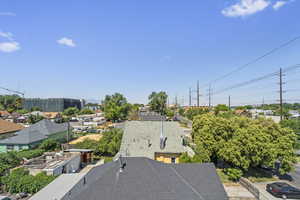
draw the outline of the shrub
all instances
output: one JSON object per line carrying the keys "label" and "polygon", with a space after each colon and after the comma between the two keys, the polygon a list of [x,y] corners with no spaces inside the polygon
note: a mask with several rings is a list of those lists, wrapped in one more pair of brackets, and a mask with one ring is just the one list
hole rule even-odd
{"label": "shrub", "polygon": [[243,174],[242,170],[235,168],[226,168],[224,171],[226,175],[227,175],[229,179],[233,181],[237,181],[241,178]]}
{"label": "shrub", "polygon": [[48,140],[44,140],[40,145],[39,148],[46,151],[52,151],[58,148],[59,146],[59,144],[56,140],[52,139],[46,139]]}
{"label": "shrub", "polygon": [[4,184],[5,191],[12,193],[19,193],[24,192],[28,193],[33,194],[37,192],[54,180],[57,177],[53,176],[47,176],[44,172],[40,173],[35,176],[29,175],[29,171],[23,168],[19,168],[14,170],[9,174],[1,178],[3,184]]}

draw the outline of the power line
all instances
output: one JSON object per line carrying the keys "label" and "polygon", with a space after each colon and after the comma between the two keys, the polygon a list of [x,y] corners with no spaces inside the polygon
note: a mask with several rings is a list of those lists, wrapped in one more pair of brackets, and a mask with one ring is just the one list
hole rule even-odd
{"label": "power line", "polygon": [[[240,83],[236,84],[220,90],[219,90],[212,94],[214,95],[219,94],[229,90],[237,88],[251,84],[262,80],[267,79],[271,77],[276,76],[280,74],[281,73],[277,71],[257,78],[253,79]],[[282,73],[285,72],[291,71],[295,69],[300,68],[300,64],[298,64],[286,68],[282,70]]]}
{"label": "power line", "polygon": [[210,84],[214,83],[223,79],[245,68],[252,64],[253,64],[274,53],[279,50],[285,47],[299,39],[300,39],[300,36],[298,36],[294,38],[286,42],[285,42],[278,46],[274,48],[262,55],[252,60],[251,60],[243,65],[230,72],[223,75],[218,78],[215,79],[203,85],[202,87],[208,86]]}

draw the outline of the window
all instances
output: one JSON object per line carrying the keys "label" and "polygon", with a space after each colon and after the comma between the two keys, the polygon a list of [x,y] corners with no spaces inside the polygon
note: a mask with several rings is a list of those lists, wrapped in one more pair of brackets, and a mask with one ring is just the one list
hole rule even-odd
{"label": "window", "polygon": [[171,163],[176,163],[176,158],[175,157],[171,157]]}
{"label": "window", "polygon": [[23,148],[23,146],[21,144],[19,147],[19,150],[22,150]]}
{"label": "window", "polygon": [[14,145],[7,145],[7,151],[11,151],[14,150]]}

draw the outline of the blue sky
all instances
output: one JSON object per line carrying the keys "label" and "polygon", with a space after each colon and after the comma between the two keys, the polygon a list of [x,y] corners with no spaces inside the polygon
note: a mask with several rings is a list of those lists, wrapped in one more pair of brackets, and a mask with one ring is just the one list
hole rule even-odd
{"label": "blue sky", "polygon": [[[27,97],[68,97],[92,99],[101,99],[107,94],[121,92],[132,102],[147,103],[147,96],[153,91],[166,90],[170,96],[170,103],[176,94],[181,102],[184,97],[187,104],[188,87],[195,87],[197,79],[203,84],[222,75],[263,54],[267,51],[295,37],[300,35],[300,2],[296,0],[219,0],[209,1],[191,0],[187,1],[179,0],[137,0],[115,1],[93,0],[53,0],[49,1],[29,0],[24,1],[16,0],[0,0],[0,65],[1,73],[0,86],[23,91]],[[274,71],[281,67],[285,67],[299,63],[300,39],[277,52],[221,81],[217,82],[214,86],[215,90]],[[254,100],[261,99],[261,95],[255,95],[257,89],[254,85],[254,89],[230,91],[235,103],[244,101],[243,96],[251,95]],[[228,92],[222,96],[215,97],[214,103],[226,103]],[[276,90],[276,80],[269,83],[275,86],[270,91]],[[264,98],[274,99],[276,95],[275,91],[272,95]],[[201,104],[207,104],[206,99],[201,96]],[[202,92],[206,92],[207,88],[201,88]],[[249,96],[244,99],[250,101]]]}

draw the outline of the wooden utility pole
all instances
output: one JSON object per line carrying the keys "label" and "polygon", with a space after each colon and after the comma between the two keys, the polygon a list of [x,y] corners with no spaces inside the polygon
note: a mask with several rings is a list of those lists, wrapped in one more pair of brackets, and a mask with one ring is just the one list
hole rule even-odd
{"label": "wooden utility pole", "polygon": [[283,118],[283,92],[282,87],[283,83],[282,78],[282,68],[280,68],[280,75],[279,73],[280,77],[280,84],[279,82],[280,88],[280,92],[279,90],[280,94],[280,119],[282,122]]}
{"label": "wooden utility pole", "polygon": [[209,86],[209,108],[211,108],[211,83]]}
{"label": "wooden utility pole", "polygon": [[191,95],[192,92],[190,87],[189,89],[189,105],[191,108],[192,102],[192,93]]}
{"label": "wooden utility pole", "polygon": [[197,81],[197,107],[201,106],[200,105],[200,98],[199,100],[200,96],[199,85],[199,81]]}

